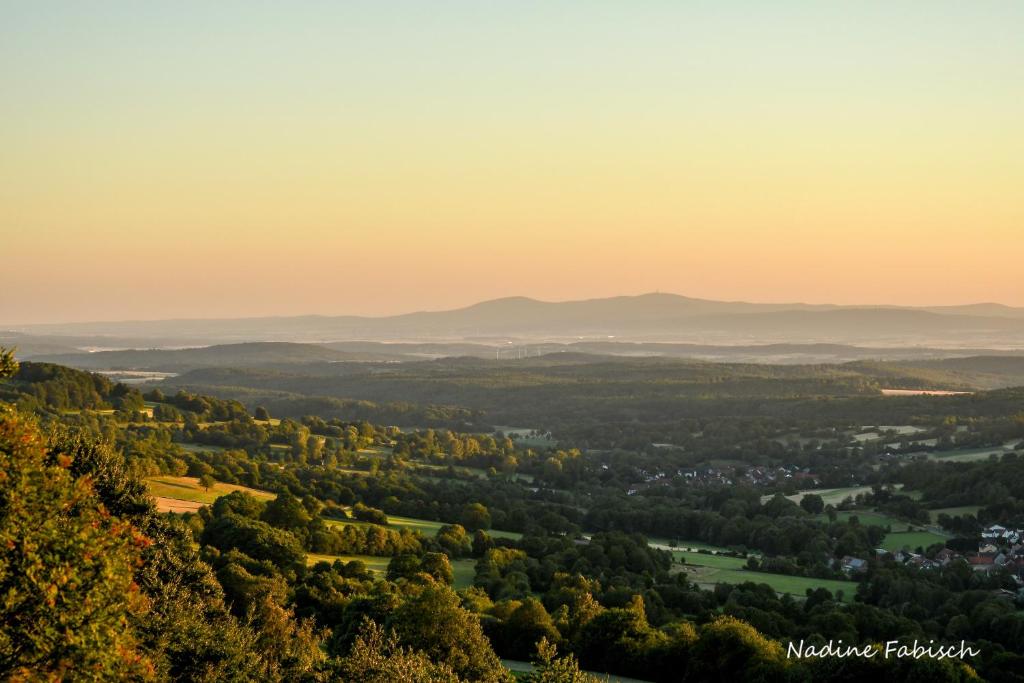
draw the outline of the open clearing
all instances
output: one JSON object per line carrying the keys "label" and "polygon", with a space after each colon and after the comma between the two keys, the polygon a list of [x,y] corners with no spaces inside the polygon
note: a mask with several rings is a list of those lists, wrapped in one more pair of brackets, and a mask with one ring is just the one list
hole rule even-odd
{"label": "open clearing", "polygon": [[237,490],[245,491],[262,500],[269,500],[275,498],[275,494],[243,486],[222,483],[218,482],[208,491],[199,486],[197,477],[176,477],[168,475],[147,478],[145,482],[151,495],[159,499],[182,501],[188,501],[199,504],[195,509],[206,504],[210,504],[220,497]]}
{"label": "open clearing", "polygon": [[206,504],[194,501],[189,501],[157,496],[155,498],[157,510],[162,513],[168,512],[178,514],[196,512]]}
{"label": "open clearing", "polygon": [[738,569],[744,567],[747,561],[745,558],[741,558],[724,555],[720,555],[685,551],[672,551],[673,557],[677,562],[681,560],[685,561],[686,565],[726,569]]}
{"label": "open clearing", "polygon": [[703,588],[711,588],[718,583],[737,584],[748,582],[768,585],[776,592],[805,598],[807,589],[825,588],[836,596],[842,590],[842,601],[851,602],[858,586],[852,581],[793,576],[751,571],[735,568],[720,568],[701,566],[692,566],[684,570],[695,584]]}
{"label": "open clearing", "polygon": [[851,602],[856,591],[857,584],[851,581],[794,576],[745,570],[746,559],[726,556],[680,551],[675,551],[673,557],[685,559],[686,563],[680,566],[681,571],[685,572],[691,581],[704,588],[710,588],[719,583],[734,584],[749,582],[768,584],[776,592],[801,597],[806,596],[807,589],[824,588],[837,595],[837,591],[842,591],[844,601]]}
{"label": "open clearing", "polygon": [[905,532],[890,533],[886,535],[881,544],[884,549],[891,551],[900,550],[904,548],[908,548],[913,551],[920,547],[925,549],[931,545],[938,543],[944,543],[947,539],[947,537],[931,531],[903,531]]}

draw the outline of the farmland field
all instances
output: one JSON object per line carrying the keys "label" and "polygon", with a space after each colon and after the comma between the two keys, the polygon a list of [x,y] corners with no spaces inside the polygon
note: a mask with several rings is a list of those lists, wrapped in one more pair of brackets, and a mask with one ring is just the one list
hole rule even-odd
{"label": "farmland field", "polygon": [[744,569],[746,559],[720,555],[714,555],[674,550],[673,555],[676,560],[685,559],[685,563],[681,568],[695,584],[706,588],[720,583],[735,584],[749,581],[768,584],[777,592],[801,597],[805,596],[808,588],[826,588],[834,594],[840,590],[844,591],[844,601],[851,601],[856,589],[856,583],[851,581],[812,578],[751,571]]}
{"label": "farmland field", "polygon": [[197,477],[177,477],[166,475],[162,475],[146,479],[146,484],[149,491],[154,497],[184,501],[190,501],[202,504],[210,504],[220,497],[237,490],[248,492],[259,499],[266,500],[275,498],[275,494],[247,487],[218,482],[208,491],[199,486]]}
{"label": "farmland field", "polygon": [[825,579],[758,572],[735,568],[696,567],[687,571],[688,577],[697,585],[706,588],[722,583],[735,584],[750,582],[769,585],[776,592],[805,598],[807,589],[824,588],[836,595],[839,590],[843,591],[843,601],[851,602],[858,586],[852,581]]}
{"label": "farmland field", "polygon": [[906,547],[913,551],[918,547],[926,548],[931,545],[944,542],[948,537],[930,531],[903,531],[905,532],[888,533],[882,542],[882,548],[891,551],[899,550]]}
{"label": "farmland field", "polygon": [[703,566],[712,568],[729,569],[738,569],[744,567],[747,561],[745,558],[741,558],[729,556],[685,551],[672,551],[673,558],[677,561],[684,560],[686,565],[691,566]]}

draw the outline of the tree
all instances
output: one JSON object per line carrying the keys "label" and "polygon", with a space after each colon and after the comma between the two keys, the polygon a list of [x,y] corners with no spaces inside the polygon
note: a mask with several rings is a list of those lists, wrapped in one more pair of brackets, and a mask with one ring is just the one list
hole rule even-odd
{"label": "tree", "polygon": [[433,584],[423,588],[420,593],[409,598],[390,615],[386,625],[394,629],[403,645],[425,652],[433,662],[441,662],[451,667],[460,677],[485,683],[503,683],[510,680],[510,675],[500,662],[483,633],[478,617],[460,606],[458,595],[447,586]]}
{"label": "tree", "polygon": [[435,663],[422,651],[402,647],[394,631],[386,631],[375,622],[365,616],[357,637],[348,655],[341,660],[339,670],[343,681],[370,683],[460,683],[459,677],[445,663]]}
{"label": "tree", "polygon": [[465,529],[460,524],[442,526],[437,532],[435,539],[445,553],[454,558],[464,557],[472,553],[472,542]]}
{"label": "tree", "polygon": [[820,495],[814,494],[806,494],[801,498],[800,507],[809,513],[816,515],[821,513],[825,507],[823,499]]}
{"label": "tree", "polygon": [[210,473],[205,473],[198,478],[198,484],[207,492],[216,485],[216,480]]}
{"label": "tree", "polygon": [[281,568],[292,568],[305,566],[306,555],[298,539],[288,531],[274,527],[262,521],[249,519],[233,513],[228,513],[214,519],[204,527],[201,539],[204,544],[211,545],[223,552],[233,549],[237,549],[255,560],[267,560]]}
{"label": "tree", "polygon": [[360,502],[354,505],[352,509],[352,517],[357,520],[385,526],[388,525],[388,519],[386,515],[382,510],[364,505]]}
{"label": "tree", "polygon": [[558,642],[561,637],[550,616],[542,603],[529,596],[514,610],[501,629],[506,650],[502,650],[502,655],[518,659],[530,657],[537,649],[539,642]]}
{"label": "tree", "polygon": [[275,527],[291,530],[303,529],[308,525],[312,518],[302,501],[285,488],[274,500],[267,503],[261,517],[263,521]]}
{"label": "tree", "polygon": [[428,552],[423,557],[420,566],[420,571],[429,575],[436,580],[446,584],[451,585],[454,581],[454,575],[452,566],[447,556],[443,553],[434,553]]}
{"label": "tree", "polygon": [[69,471],[71,459],[65,455],[53,464],[47,462],[43,438],[35,423],[0,403],[0,539],[0,679],[63,679],[86,671],[95,678],[153,678],[153,664],[141,650],[134,631],[125,625],[132,616],[141,616],[148,608],[132,576],[142,547],[151,542],[134,527],[110,515],[99,502],[88,478],[74,478]]}
{"label": "tree", "polygon": [[687,680],[714,681],[784,681],[788,663],[781,645],[777,642],[767,639],[749,624],[729,616],[721,616],[701,628],[700,637],[692,647]]}
{"label": "tree", "polygon": [[262,421],[267,421],[271,420],[269,412],[264,406],[259,406],[255,408],[254,415],[254,419]]}
{"label": "tree", "polygon": [[7,349],[0,346],[0,378],[13,376],[18,372],[19,366],[18,362],[14,359],[14,353],[16,349]]}
{"label": "tree", "polygon": [[571,654],[561,658],[557,658],[557,647],[546,638],[542,638],[537,644],[534,662],[534,670],[520,679],[525,683],[598,683],[599,678],[580,670],[576,658]]}
{"label": "tree", "polygon": [[466,529],[470,531],[489,529],[491,525],[491,517],[487,507],[479,503],[469,503],[464,506],[460,515],[461,525]]}

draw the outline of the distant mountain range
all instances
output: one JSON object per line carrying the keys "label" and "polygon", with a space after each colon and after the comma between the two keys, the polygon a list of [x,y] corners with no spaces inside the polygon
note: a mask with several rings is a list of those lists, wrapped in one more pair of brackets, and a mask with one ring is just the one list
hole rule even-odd
{"label": "distant mountain range", "polygon": [[350,340],[411,341],[473,341],[489,343],[505,340],[529,342],[587,340],[671,341],[716,344],[804,343],[836,343],[901,346],[929,344],[937,347],[1024,348],[1024,309],[990,303],[933,307],[854,306],[728,302],[697,299],[671,294],[651,294],[562,302],[546,302],[523,297],[497,299],[454,310],[412,313],[387,317],[315,316],[106,322],[32,325],[13,330],[7,337],[40,344],[78,348],[86,346],[133,348],[187,346],[232,342],[262,341],[335,342]]}

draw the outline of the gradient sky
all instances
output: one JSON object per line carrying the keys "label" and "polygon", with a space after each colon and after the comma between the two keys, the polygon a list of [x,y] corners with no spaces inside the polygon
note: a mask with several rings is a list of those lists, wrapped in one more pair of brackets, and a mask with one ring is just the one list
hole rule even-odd
{"label": "gradient sky", "polygon": [[851,303],[941,304],[992,301],[1024,306],[1024,3],[1018,1],[702,2],[667,1],[349,2],[0,2],[0,323],[320,313],[381,314],[452,307],[499,296],[524,295],[553,300],[660,291],[717,299]]}

